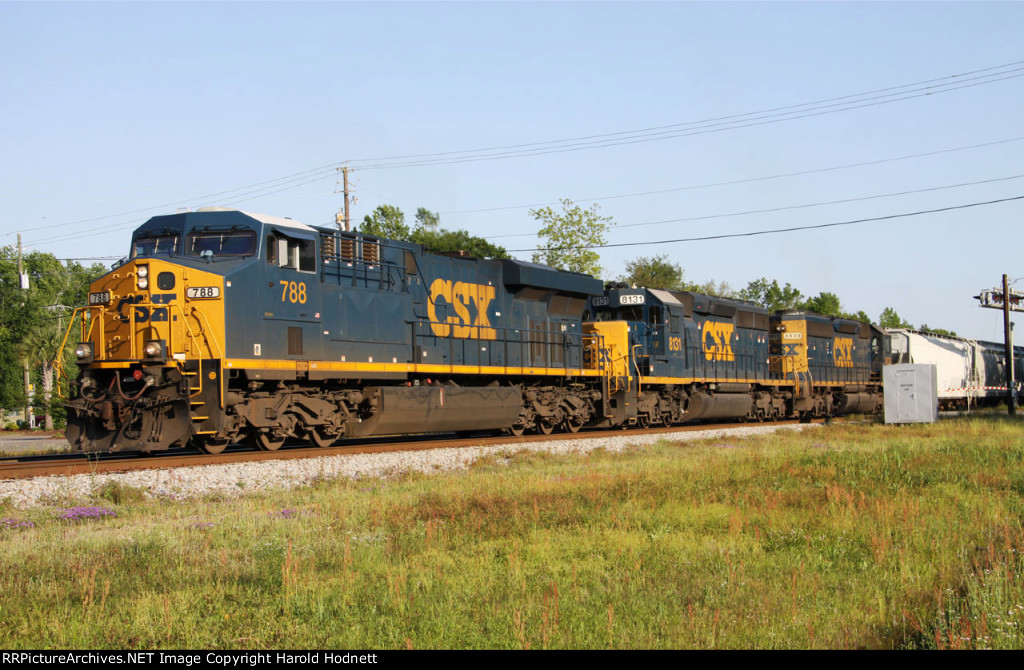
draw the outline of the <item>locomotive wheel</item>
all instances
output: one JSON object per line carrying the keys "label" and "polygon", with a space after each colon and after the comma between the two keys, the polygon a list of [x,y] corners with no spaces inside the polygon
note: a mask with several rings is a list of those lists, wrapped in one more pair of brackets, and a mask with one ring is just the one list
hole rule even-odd
{"label": "locomotive wheel", "polygon": [[257,447],[262,450],[270,451],[274,451],[280,448],[283,444],[285,440],[284,436],[278,437],[268,431],[255,433],[254,440]]}
{"label": "locomotive wheel", "polygon": [[214,455],[222,453],[230,443],[231,441],[228,437],[208,436],[204,436],[199,443],[200,448],[204,453]]}
{"label": "locomotive wheel", "polygon": [[554,426],[546,421],[547,420],[543,420],[537,423],[537,430],[539,434],[549,435],[554,431]]}
{"label": "locomotive wheel", "polygon": [[338,439],[339,435],[329,432],[327,428],[322,426],[311,427],[307,432],[306,437],[316,446],[322,448],[332,446]]}
{"label": "locomotive wheel", "polygon": [[517,437],[521,437],[525,432],[526,425],[521,424],[517,424],[508,429],[511,435]]}
{"label": "locomotive wheel", "polygon": [[637,417],[637,424],[638,428],[643,429],[649,428],[650,424],[650,419],[649,415],[645,414],[639,414]]}
{"label": "locomotive wheel", "polygon": [[565,427],[568,433],[578,433],[584,424],[583,420],[575,420],[570,418],[565,421]]}

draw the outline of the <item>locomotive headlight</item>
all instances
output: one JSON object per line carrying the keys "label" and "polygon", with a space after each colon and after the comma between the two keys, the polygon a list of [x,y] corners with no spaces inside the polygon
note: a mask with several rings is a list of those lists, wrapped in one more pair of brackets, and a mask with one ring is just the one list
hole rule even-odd
{"label": "locomotive headlight", "polygon": [[148,288],[148,276],[149,274],[148,265],[138,265],[136,270],[137,278],[137,285],[139,289],[144,289]]}
{"label": "locomotive headlight", "polygon": [[164,346],[164,340],[152,340],[145,343],[143,350],[143,354],[146,359],[165,359]]}
{"label": "locomotive headlight", "polygon": [[144,277],[139,277],[137,283],[138,287],[141,289],[146,289],[148,286],[148,278]]}
{"label": "locomotive headlight", "polygon": [[79,362],[90,362],[93,358],[93,351],[92,344],[88,342],[78,343],[75,349],[75,355]]}
{"label": "locomotive headlight", "polygon": [[137,275],[141,278],[148,277],[148,265],[139,265],[137,268]]}

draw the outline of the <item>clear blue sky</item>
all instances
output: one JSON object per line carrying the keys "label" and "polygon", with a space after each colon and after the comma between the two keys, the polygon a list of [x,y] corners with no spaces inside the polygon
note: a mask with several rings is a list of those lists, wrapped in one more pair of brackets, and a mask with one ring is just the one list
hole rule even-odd
{"label": "clear blue sky", "polygon": [[[419,206],[442,213],[442,227],[467,229],[513,250],[536,246],[529,207],[569,197],[616,219],[609,242],[646,242],[880,217],[1024,195],[1024,169],[1024,140],[1024,118],[1024,63],[963,77],[968,87],[882,104],[857,97],[861,108],[809,106],[800,118],[679,136],[581,150],[466,162],[437,162],[438,154],[636,131],[785,107],[894,87],[1024,61],[1024,3],[21,3],[1,2],[0,12],[0,116],[3,120],[0,245],[13,244],[19,230],[29,246],[64,258],[123,255],[133,227],[155,214],[216,203],[327,225],[342,204],[332,167],[351,160],[357,197],[356,220],[384,202],[400,206],[410,219]],[[724,240],[610,248],[601,252],[606,279],[621,274],[628,259],[666,253],[695,281],[714,279],[740,288],[761,275],[791,283],[806,294],[832,290],[849,310],[862,309],[874,318],[888,305],[913,323],[953,329],[965,336],[1001,340],[1001,313],[979,308],[971,296],[1001,279],[1024,277],[1024,200],[820,230]],[[781,208],[994,180],[990,183],[775,212],[636,226],[632,224]],[[821,169],[996,142],[989,146],[837,170]],[[376,159],[429,153],[432,163],[407,168]],[[808,171],[806,175],[753,181],[760,177]]]}

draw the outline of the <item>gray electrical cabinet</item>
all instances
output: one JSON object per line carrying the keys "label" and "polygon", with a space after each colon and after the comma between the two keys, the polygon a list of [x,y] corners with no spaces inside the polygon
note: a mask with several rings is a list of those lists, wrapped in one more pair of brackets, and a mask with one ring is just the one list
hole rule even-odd
{"label": "gray electrical cabinet", "polygon": [[936,421],[938,412],[937,370],[935,364],[898,364],[883,367],[884,404],[885,423],[912,423]]}

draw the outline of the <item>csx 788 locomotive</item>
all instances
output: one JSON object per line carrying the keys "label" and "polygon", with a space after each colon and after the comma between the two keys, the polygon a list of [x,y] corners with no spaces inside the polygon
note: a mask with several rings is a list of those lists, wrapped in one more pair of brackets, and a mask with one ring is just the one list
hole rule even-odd
{"label": "csx 788 locomotive", "polygon": [[710,418],[763,419],[874,410],[880,400],[881,332],[869,325],[795,312],[771,314],[748,303],[653,289],[604,288],[597,278],[514,260],[482,260],[427,253],[418,245],[221,208],[204,208],[195,212],[153,217],[133,233],[130,258],[90,286],[89,305],[81,309],[76,357],[81,371],[68,404],[68,440],[84,451],[158,450],[192,443],[213,454],[246,437],[262,449],[277,450],[288,437],[305,438],[322,447],[346,436],[488,430],[522,433],[671,423]]}

